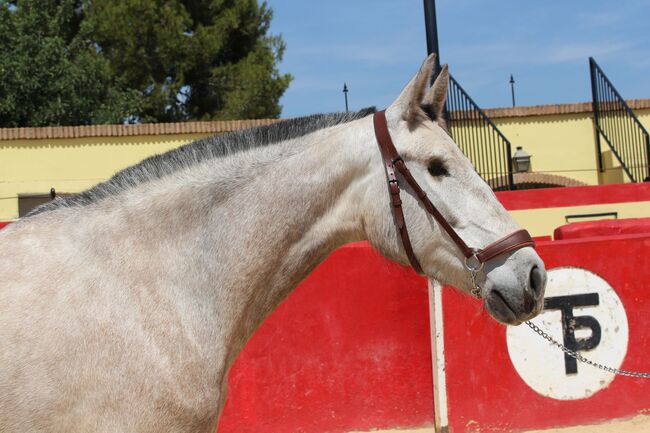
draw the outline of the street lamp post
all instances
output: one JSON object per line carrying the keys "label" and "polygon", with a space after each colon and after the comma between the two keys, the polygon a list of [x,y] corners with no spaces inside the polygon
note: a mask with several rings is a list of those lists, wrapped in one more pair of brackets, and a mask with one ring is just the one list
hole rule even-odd
{"label": "street lamp post", "polygon": [[512,74],[511,73],[509,84],[510,82],[511,87],[512,105],[514,108],[515,106],[515,92],[514,87],[515,81]]}
{"label": "street lamp post", "polygon": [[346,114],[349,110],[348,109],[348,91],[349,91],[346,83],[344,83],[343,92],[345,96],[345,108]]}

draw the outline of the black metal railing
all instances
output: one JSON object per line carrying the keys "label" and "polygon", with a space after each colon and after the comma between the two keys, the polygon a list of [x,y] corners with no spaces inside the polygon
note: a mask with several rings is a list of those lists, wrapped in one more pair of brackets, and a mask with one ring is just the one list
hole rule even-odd
{"label": "black metal railing", "polygon": [[601,135],[619,162],[622,168],[632,182],[637,182],[650,180],[650,136],[631,109],[593,58],[589,57],[594,120],[599,169],[602,173],[605,169],[602,158],[602,152],[600,139]]}
{"label": "black metal railing", "polygon": [[480,176],[495,190],[507,190],[514,189],[513,172],[510,142],[453,77],[450,75],[447,103],[447,111],[446,115],[450,132],[455,141],[466,156],[470,159]]}

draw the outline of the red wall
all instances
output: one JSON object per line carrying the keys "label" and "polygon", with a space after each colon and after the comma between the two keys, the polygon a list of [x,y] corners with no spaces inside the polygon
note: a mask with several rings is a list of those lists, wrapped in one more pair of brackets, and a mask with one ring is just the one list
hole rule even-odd
{"label": "red wall", "polygon": [[553,238],[557,240],[579,238],[633,234],[637,234],[650,233],[650,218],[627,218],[629,219],[576,222],[559,227],[554,230]]}
{"label": "red wall", "polygon": [[[364,243],[339,249],[310,276],[264,324],[242,353],[231,373],[229,397],[218,433],[233,432],[330,432],[430,426],[433,422],[432,382],[426,281],[409,270],[386,261]],[[443,300],[445,328],[446,366],[450,432],[514,431],[593,423],[607,419],[632,416],[650,408],[650,381],[630,378],[618,378],[607,388],[586,399],[570,401],[559,401],[537,394],[517,374],[509,357],[505,339],[505,328],[490,317],[479,302],[450,288],[445,288]],[[647,359],[650,346],[650,295],[647,291],[650,270],[647,266],[647,253],[650,249],[650,235],[542,242],[538,248],[548,268],[574,265],[593,271],[611,283],[626,307],[630,332],[628,350],[622,369],[650,369]]]}
{"label": "red wall", "polygon": [[[650,380],[625,377],[616,377],[610,386],[585,399],[564,401],[547,398],[533,391],[519,376],[512,365],[506,345],[505,328],[488,317],[479,303],[446,287],[443,298],[444,306],[447,381],[450,427],[450,432],[479,431],[515,431],[594,423],[607,419],[629,417],[650,410]],[[584,268],[596,273],[611,284],[624,304],[629,327],[629,339],[627,352],[621,369],[650,371],[650,304],[648,256],[650,249],[650,234],[642,235],[560,241],[541,243],[538,249],[547,267],[574,266]],[[540,337],[538,344],[547,344]],[[531,339],[539,337],[531,332]],[[583,365],[578,368],[593,368]]]}
{"label": "red wall", "polygon": [[365,243],[347,246],[338,250],[311,274],[266,321],[245,348],[230,373],[228,401],[218,429],[219,433],[272,433],[365,431],[378,428],[429,426],[433,424],[433,404],[427,285],[426,281],[408,269],[384,260]]}
{"label": "red wall", "polygon": [[497,192],[497,197],[507,210],[517,210],[597,204],[620,203],[642,201],[650,201],[650,182],[636,183],[572,187],[552,188]]}
{"label": "red wall", "polygon": [[[332,432],[429,426],[433,423],[432,383],[426,288],[424,280],[408,270],[384,260],[366,245],[359,244],[340,249],[312,274],[264,324],[237,361],[230,378],[230,394],[219,432]],[[445,326],[446,366],[450,431],[516,431],[592,423],[608,419],[632,416],[650,409],[650,381],[631,378],[618,378],[607,388],[586,399],[570,401],[555,400],[536,393],[517,374],[509,357],[505,339],[505,327],[491,319],[479,302],[450,288],[445,288],[443,298]],[[538,249],[548,267],[575,266],[593,271],[612,284],[626,308],[630,332],[628,350],[621,368],[635,370],[648,370],[647,354],[650,348],[650,297],[646,287],[650,272],[646,265],[650,242],[650,234],[540,243]]]}

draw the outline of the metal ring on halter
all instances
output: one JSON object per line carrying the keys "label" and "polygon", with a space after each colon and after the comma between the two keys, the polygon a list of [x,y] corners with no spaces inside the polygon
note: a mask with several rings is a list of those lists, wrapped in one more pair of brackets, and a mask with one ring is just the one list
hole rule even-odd
{"label": "metal ring on halter", "polygon": [[[479,260],[478,255],[478,251],[474,250],[472,255],[467,257],[465,257],[465,261],[464,263],[466,268],[471,272],[476,273],[480,271],[483,267],[484,263]],[[476,265],[474,266],[468,261],[473,258],[476,262]]]}

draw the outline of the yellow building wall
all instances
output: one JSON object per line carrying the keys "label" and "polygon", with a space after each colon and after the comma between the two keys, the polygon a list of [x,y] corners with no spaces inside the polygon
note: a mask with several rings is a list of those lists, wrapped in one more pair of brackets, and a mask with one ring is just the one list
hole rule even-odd
{"label": "yellow building wall", "polygon": [[70,139],[39,139],[8,141],[0,141],[0,221],[18,218],[18,194],[47,194],[52,187],[59,193],[71,193],[80,192],[110,177],[119,170],[134,164],[149,156],[162,153],[209,134],[187,134],[182,135],[111,137],[93,137]]}
{"label": "yellow building wall", "polygon": [[591,185],[598,184],[597,154],[595,150],[594,129],[591,117],[587,112],[579,114],[540,116],[517,118],[507,118],[493,120],[497,126],[510,141],[513,153],[517,146],[522,146],[531,156],[531,172],[544,173],[561,175],[575,179]]}
{"label": "yellow building wall", "polygon": [[[153,135],[147,132],[142,135],[47,139],[0,139],[0,221],[18,218],[18,194],[47,194],[52,187],[59,193],[73,193],[82,191],[110,177],[116,172],[149,156],[161,153],[212,133],[206,132],[169,135]],[[524,116],[498,117],[492,119],[511,142],[514,153],[516,146],[522,146],[531,156],[532,171],[565,176],[591,185],[607,183],[618,183],[627,181],[618,164],[607,149],[607,145],[602,142],[607,169],[605,173],[598,172],[596,151],[591,113],[578,113]],[[635,111],[643,125],[650,130],[650,107]],[[540,228],[539,233],[548,234],[547,229]]]}
{"label": "yellow building wall", "polygon": [[[598,167],[595,131],[591,113],[543,115],[524,117],[498,118],[492,120],[511,142],[513,154],[517,146],[522,146],[531,156],[531,172],[544,173],[565,176],[591,185],[630,182],[603,138],[600,143],[606,172],[600,174]],[[650,130],[650,108],[634,111],[646,130]]]}

